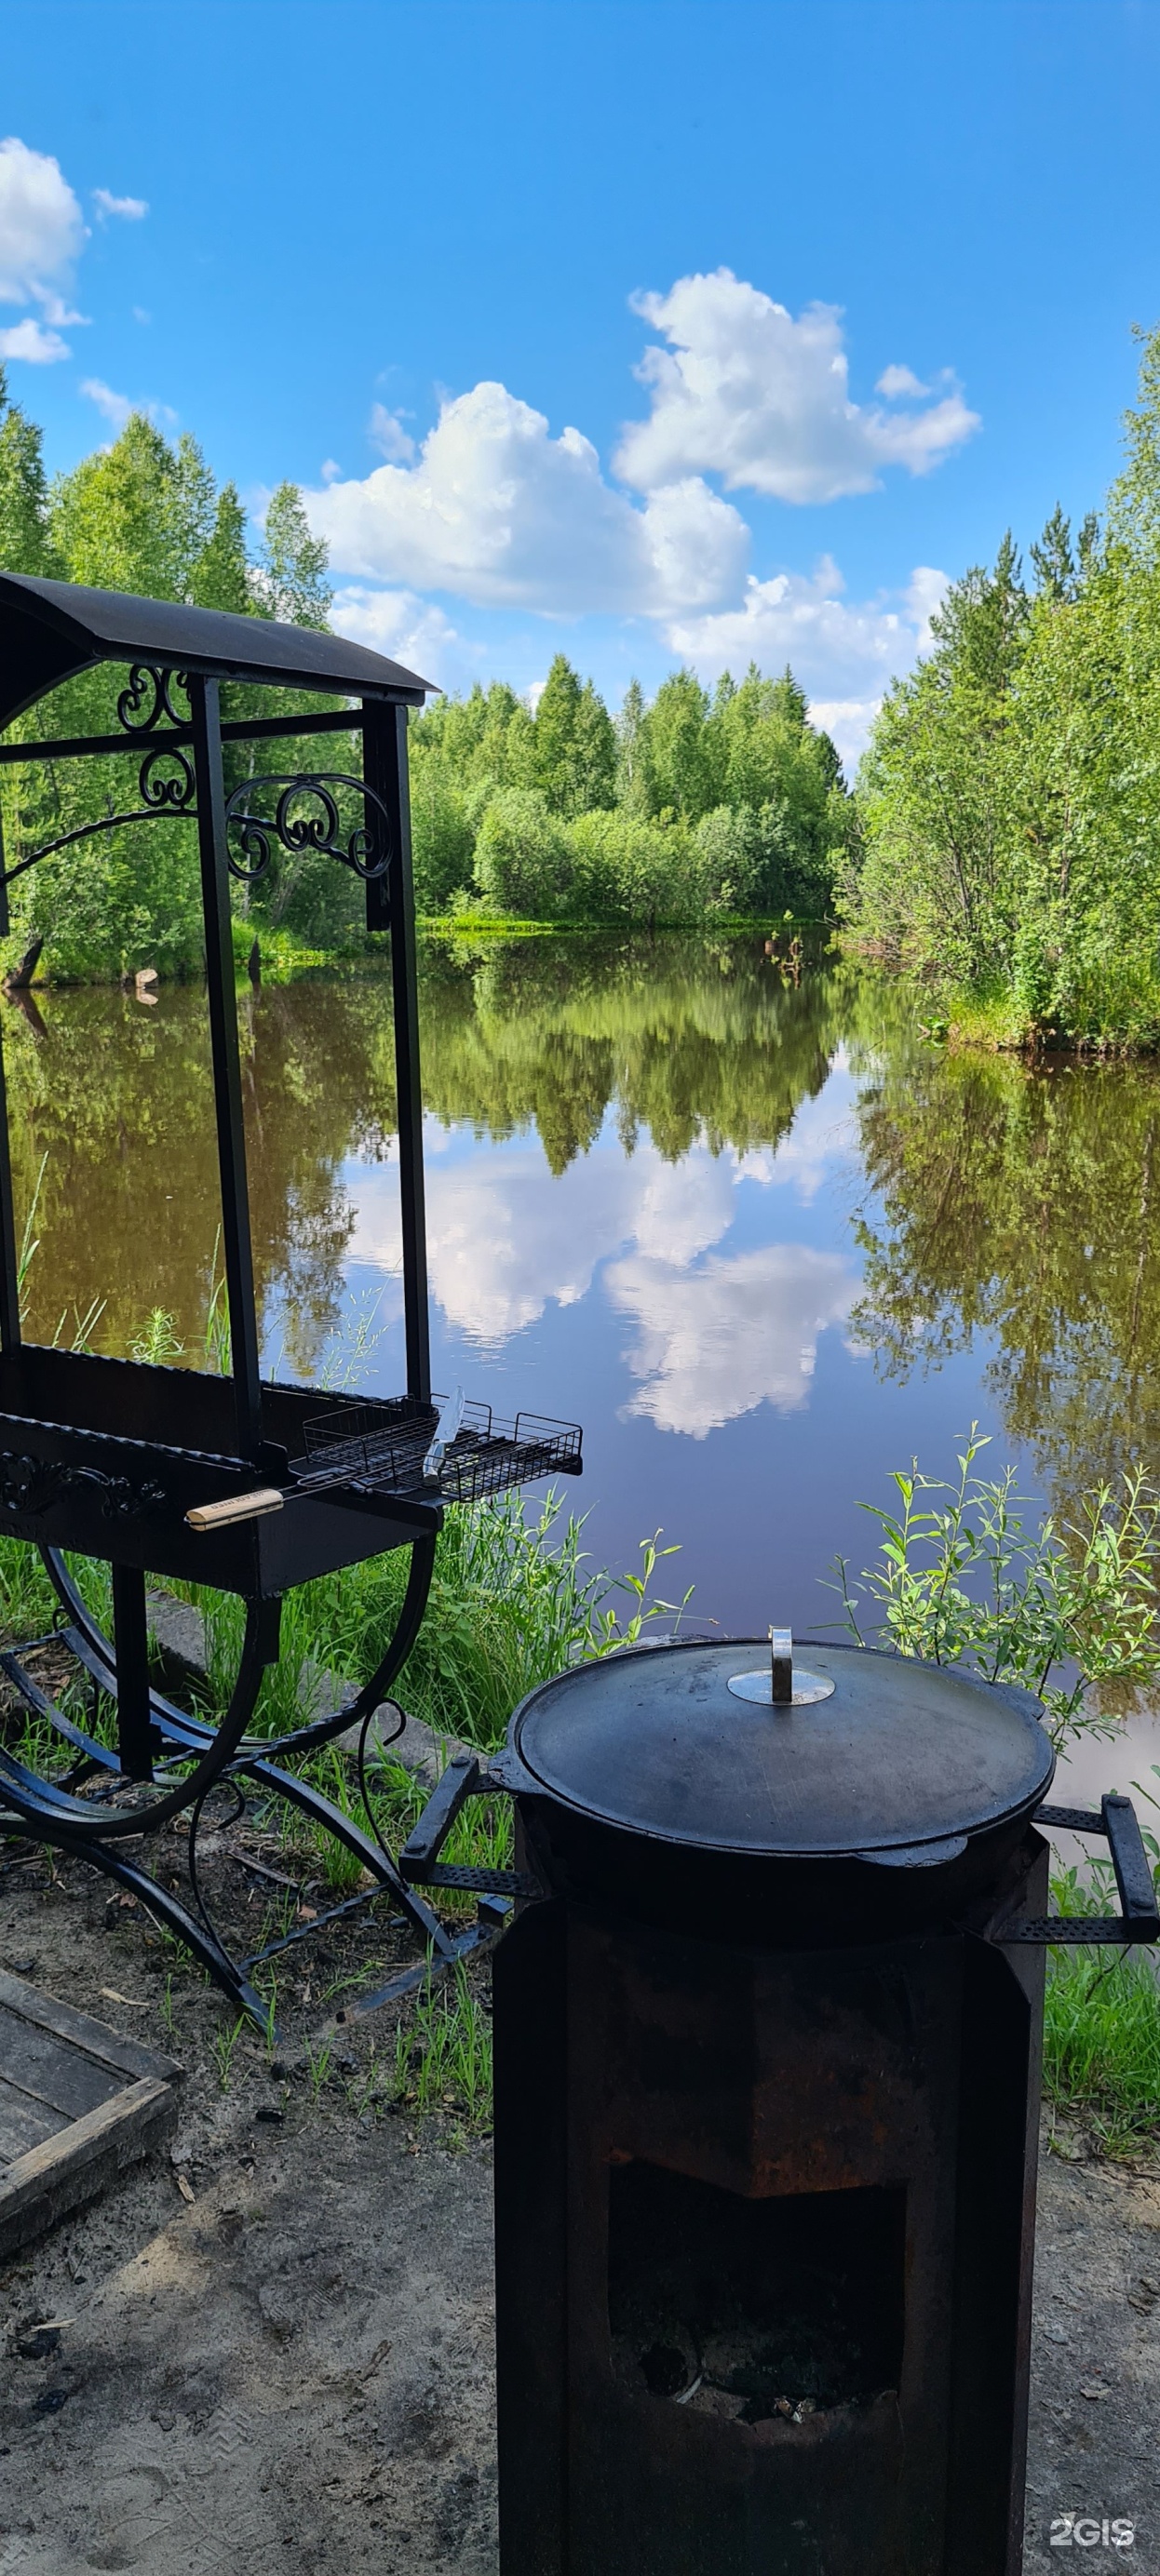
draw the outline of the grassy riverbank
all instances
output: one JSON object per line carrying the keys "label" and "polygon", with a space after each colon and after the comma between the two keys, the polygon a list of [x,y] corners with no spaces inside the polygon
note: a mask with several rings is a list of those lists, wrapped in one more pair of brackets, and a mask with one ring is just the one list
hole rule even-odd
{"label": "grassy riverbank", "polygon": [[1160,1049],[1160,983],[1151,952],[1130,954],[1073,980],[1066,1008],[1037,1010],[1016,978],[995,975],[972,983],[943,978],[929,967],[911,968],[875,948],[844,937],[840,944],[853,961],[862,959],[897,982],[901,995],[911,999],[920,1028],[931,1043],[1039,1058],[1046,1054],[1070,1055],[1091,1060],[1155,1055]]}
{"label": "grassy riverbank", "polygon": [[[476,944],[490,948],[504,942],[553,941],[623,944],[628,937],[641,942],[684,936],[692,943],[742,937],[761,938],[787,969],[800,968],[807,945],[812,959],[829,943],[836,925],[824,916],[805,913],[719,913],[695,923],[680,915],[670,920],[663,910],[645,925],[604,917],[561,919],[504,913],[479,903],[440,913],[419,913],[416,927],[423,940],[459,951]],[[249,975],[276,986],[314,973],[345,975],[385,966],[389,961],[389,937],[354,928],[331,940],[311,940],[290,928],[236,915],[231,926],[235,969],[240,983]],[[58,967],[50,948],[38,959],[33,989],[132,984],[135,978],[110,964],[86,973]],[[152,968],[152,986],[197,982],[201,969],[187,963],[167,969]],[[17,937],[7,942],[6,969],[14,972],[21,943]]]}

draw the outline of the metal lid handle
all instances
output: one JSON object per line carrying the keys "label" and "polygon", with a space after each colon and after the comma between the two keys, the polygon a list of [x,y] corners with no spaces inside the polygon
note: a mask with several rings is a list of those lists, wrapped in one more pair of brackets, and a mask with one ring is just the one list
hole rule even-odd
{"label": "metal lid handle", "polygon": [[792,1704],[794,1691],[793,1674],[793,1644],[791,1628],[770,1626],[769,1633],[771,1652],[771,1696],[774,1704]]}

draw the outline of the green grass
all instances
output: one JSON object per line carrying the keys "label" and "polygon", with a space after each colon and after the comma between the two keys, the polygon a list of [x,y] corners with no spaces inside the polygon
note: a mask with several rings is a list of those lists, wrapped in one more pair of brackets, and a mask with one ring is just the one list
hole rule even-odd
{"label": "green grass", "polygon": [[1147,959],[1109,959],[1100,972],[1077,977],[1066,999],[1051,1016],[1048,1029],[1038,1029],[1027,1004],[1011,980],[995,980],[978,986],[921,987],[925,1006],[923,1015],[929,1024],[937,1011],[945,1025],[949,1044],[1034,1054],[1046,1046],[1093,1056],[1155,1053],[1160,1045],[1160,982]]}
{"label": "green grass", "polygon": [[[1057,1948],[1049,1953],[1044,2030],[1044,2094],[1053,2109],[1081,2122],[1097,2146],[1111,2156],[1126,2156],[1160,2143],[1160,1988],[1151,1960],[1137,1951],[1098,1947],[1088,1951]],[[1069,1915],[1105,1914],[1116,1909],[1110,1864],[1098,1864],[1086,1883],[1073,1868],[1051,1882],[1054,1909]]]}
{"label": "green grass", "polygon": [[399,2103],[419,2114],[436,2112],[456,2116],[469,2131],[491,2127],[493,2091],[492,2034],[490,2016],[470,1982],[462,1960],[453,1971],[435,1979],[429,1973],[412,2015],[400,2025],[396,2037],[395,2090]]}
{"label": "green grass", "polygon": [[[652,1587],[663,1550],[642,1542],[642,1573],[616,1577],[591,1569],[582,1547],[583,1520],[562,1517],[560,1498],[550,1493],[536,1520],[527,1517],[517,1494],[448,1509],[438,1548],[428,1611],[399,1685],[407,1711],[442,1733],[490,1750],[501,1741],[513,1709],[528,1690],[575,1660],[632,1639],[649,1619],[680,1609],[655,1597]],[[410,1553],[401,1549],[301,1586],[283,1605],[281,1662],[265,1675],[254,1728],[276,1736],[321,1710],[315,1676],[330,1671],[350,1683],[352,1694],[378,1662],[402,1604]],[[240,1652],[245,1610],[239,1600],[185,1585],[207,1620],[211,1707],[224,1709]]]}

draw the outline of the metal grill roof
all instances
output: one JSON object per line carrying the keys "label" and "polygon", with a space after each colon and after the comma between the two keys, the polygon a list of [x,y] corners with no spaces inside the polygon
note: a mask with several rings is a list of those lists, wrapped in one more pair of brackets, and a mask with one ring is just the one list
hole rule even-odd
{"label": "metal grill roof", "polygon": [[0,574],[0,727],[62,681],[104,661],[140,663],[239,681],[416,704],[435,686],[397,663],[341,637],[266,619],[5,573]]}

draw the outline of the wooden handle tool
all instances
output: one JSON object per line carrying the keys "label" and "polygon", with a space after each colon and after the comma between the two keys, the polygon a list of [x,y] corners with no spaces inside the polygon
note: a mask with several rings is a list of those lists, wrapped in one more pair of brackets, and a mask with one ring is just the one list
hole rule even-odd
{"label": "wooden handle tool", "polygon": [[198,1532],[211,1532],[283,1509],[285,1496],[280,1488],[267,1487],[229,1497],[222,1500],[193,1506],[185,1515],[186,1523]]}

